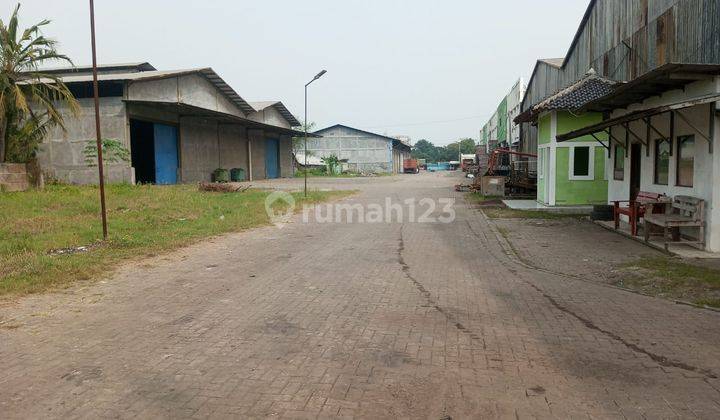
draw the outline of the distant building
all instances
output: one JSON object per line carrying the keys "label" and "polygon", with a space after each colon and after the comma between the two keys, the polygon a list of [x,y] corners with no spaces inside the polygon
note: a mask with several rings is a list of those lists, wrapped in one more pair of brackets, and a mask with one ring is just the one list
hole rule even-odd
{"label": "distant building", "polygon": [[507,94],[501,100],[495,112],[483,127],[480,132],[480,143],[486,145],[486,151],[490,151],[499,146],[506,146],[514,148],[518,147],[520,140],[520,126],[514,123],[513,119],[520,114],[522,100],[525,94],[526,85],[523,78],[519,78]]}
{"label": "distant building", "polygon": [[398,139],[342,125],[338,124],[313,132],[321,138],[309,138],[307,143],[309,152],[318,157],[327,157],[334,154],[341,160],[347,160],[347,169],[356,172],[391,173],[401,173],[403,169],[403,160],[410,157],[411,146]]}
{"label": "distant building", "polygon": [[409,146],[412,146],[412,140],[409,136],[405,135],[395,135],[394,138],[401,141]]}

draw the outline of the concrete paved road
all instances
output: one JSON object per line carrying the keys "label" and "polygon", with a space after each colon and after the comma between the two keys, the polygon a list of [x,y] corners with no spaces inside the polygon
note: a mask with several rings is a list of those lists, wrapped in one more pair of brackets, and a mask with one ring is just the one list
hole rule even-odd
{"label": "concrete paved road", "polygon": [[[720,314],[650,298],[534,268],[518,260],[498,229],[450,188],[459,178],[440,173],[386,178],[349,180],[311,180],[316,185],[357,188],[362,192],[343,203],[382,204],[387,199],[456,197],[454,223],[301,223],[299,218],[283,228],[270,227],[219,238],[124,268],[105,282],[78,287],[65,293],[31,297],[0,309],[0,418],[77,417],[326,417],[405,418],[532,417],[720,417]],[[585,256],[568,254],[567,266],[581,264]],[[300,185],[292,179],[278,184]]]}

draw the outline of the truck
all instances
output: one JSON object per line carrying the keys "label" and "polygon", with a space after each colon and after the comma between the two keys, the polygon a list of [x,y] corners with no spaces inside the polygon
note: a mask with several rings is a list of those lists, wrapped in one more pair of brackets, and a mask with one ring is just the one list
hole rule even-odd
{"label": "truck", "polygon": [[403,163],[403,172],[406,173],[412,173],[416,174],[419,173],[419,166],[418,161],[419,160],[415,159],[410,158],[412,159],[405,159]]}
{"label": "truck", "polygon": [[463,172],[470,172],[476,168],[477,160],[475,154],[460,154],[460,166]]}

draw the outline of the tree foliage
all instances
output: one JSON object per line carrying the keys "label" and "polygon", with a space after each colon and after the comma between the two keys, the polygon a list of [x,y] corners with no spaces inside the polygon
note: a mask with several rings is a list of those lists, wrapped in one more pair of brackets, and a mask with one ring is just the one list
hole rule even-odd
{"label": "tree foliage", "polygon": [[78,113],[79,105],[68,88],[56,75],[41,72],[39,68],[44,62],[61,61],[73,64],[68,57],[57,52],[57,42],[42,35],[41,29],[51,22],[46,19],[23,30],[19,29],[18,13],[20,6],[18,3],[7,23],[0,19],[0,164],[9,158],[15,161],[26,161],[34,157],[37,147],[49,129],[56,125],[65,128],[61,108],[65,104],[74,115]]}
{"label": "tree foliage", "polygon": [[466,138],[453,142],[445,146],[435,146],[432,142],[425,140],[418,140],[413,147],[411,153],[414,158],[419,159],[425,159],[429,162],[433,163],[438,162],[444,162],[458,160],[460,153],[469,154],[475,154],[475,141],[470,138]]}
{"label": "tree foliage", "polygon": [[[297,136],[292,138],[293,148],[293,152],[304,152],[304,136]],[[316,125],[315,122],[307,122],[307,123],[303,121],[301,125],[302,126],[294,127],[295,130],[300,131],[305,131],[306,128],[309,134],[313,131]],[[312,155],[309,152],[308,155]]]}
{"label": "tree foliage", "polygon": [[[103,139],[101,144],[103,155],[103,163],[117,163],[130,161],[130,152],[118,139]],[[85,161],[88,166],[97,166],[97,145],[95,140],[89,140],[83,150]]]}

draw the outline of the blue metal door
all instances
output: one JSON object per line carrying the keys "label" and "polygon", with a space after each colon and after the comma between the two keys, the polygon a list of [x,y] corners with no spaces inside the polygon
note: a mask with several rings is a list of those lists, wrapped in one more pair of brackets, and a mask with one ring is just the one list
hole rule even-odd
{"label": "blue metal door", "polygon": [[266,174],[266,178],[270,179],[273,178],[277,178],[280,176],[279,159],[279,141],[276,139],[266,139],[265,144],[265,158]]}
{"label": "blue metal door", "polygon": [[154,123],[154,130],[155,166],[155,184],[173,184],[177,183],[178,158],[177,135],[177,127]]}

